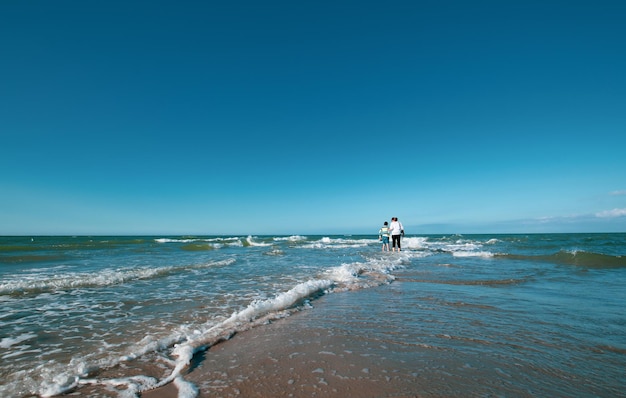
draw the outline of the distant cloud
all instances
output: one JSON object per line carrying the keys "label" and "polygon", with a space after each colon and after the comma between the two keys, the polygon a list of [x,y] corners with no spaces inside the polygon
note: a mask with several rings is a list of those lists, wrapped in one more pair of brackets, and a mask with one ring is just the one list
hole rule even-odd
{"label": "distant cloud", "polygon": [[556,216],[548,216],[540,217],[528,220],[527,221],[532,223],[536,223],[545,224],[557,222],[569,222],[576,221],[582,219],[589,218],[589,215],[584,215],[572,214],[574,215]]}
{"label": "distant cloud", "polygon": [[549,223],[554,221],[555,219],[555,217],[551,217],[545,216],[547,217],[541,217],[534,219],[526,220],[522,221],[525,223],[532,224],[539,222],[537,223]]}
{"label": "distant cloud", "polygon": [[626,208],[614,208],[616,209],[603,211],[596,213],[574,214],[562,216],[548,216],[533,218],[505,220],[479,223],[422,224],[407,228],[425,234],[449,234],[496,233],[589,233],[626,232]]}
{"label": "distant cloud", "polygon": [[554,216],[543,216],[545,217],[541,217],[525,220],[521,220],[522,223],[527,224],[550,224],[556,222],[560,222],[568,220],[572,218],[573,217],[561,216],[558,217]]}
{"label": "distant cloud", "polygon": [[626,195],[626,190],[617,190],[609,193],[609,195],[613,196],[617,196]]}
{"label": "distant cloud", "polygon": [[616,208],[612,210],[608,210],[596,213],[596,217],[603,218],[609,218],[626,217],[626,208],[618,209]]}

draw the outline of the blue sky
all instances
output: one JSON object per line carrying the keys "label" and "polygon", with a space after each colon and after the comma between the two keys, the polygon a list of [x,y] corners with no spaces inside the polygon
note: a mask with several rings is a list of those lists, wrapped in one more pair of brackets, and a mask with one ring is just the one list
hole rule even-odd
{"label": "blue sky", "polygon": [[69,234],[275,234],[376,233],[382,222],[398,215],[409,233],[626,232],[626,1],[269,1],[265,2],[165,1],[5,1],[0,4],[0,235]]}

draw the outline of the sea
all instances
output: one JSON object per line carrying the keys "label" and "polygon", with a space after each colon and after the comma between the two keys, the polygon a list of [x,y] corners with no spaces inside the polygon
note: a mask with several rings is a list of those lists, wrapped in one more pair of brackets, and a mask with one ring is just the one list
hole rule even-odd
{"label": "sea", "polygon": [[[430,392],[414,391],[415,396],[564,397],[626,397],[626,233],[571,234],[405,235],[400,252],[383,252],[375,231],[372,235],[213,236],[0,236],[0,397],[97,396],[135,398],[145,392],[175,381],[180,398],[197,397],[200,388],[185,379],[186,369],[200,356],[210,356],[209,348],[253,328],[261,328],[302,311],[317,311],[322,297],[341,296],[344,310],[367,315],[368,325],[359,325],[358,318],[341,313],[327,321],[337,327],[352,328],[357,339],[362,326],[387,345],[410,347],[402,352],[406,359],[429,357],[428,367],[415,359],[415,376],[439,378],[447,383],[432,383]],[[376,300],[358,299],[371,294]]]}

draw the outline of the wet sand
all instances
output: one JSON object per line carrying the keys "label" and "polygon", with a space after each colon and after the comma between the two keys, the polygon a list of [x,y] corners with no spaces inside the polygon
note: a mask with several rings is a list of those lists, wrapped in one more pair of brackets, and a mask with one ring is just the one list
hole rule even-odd
{"label": "wet sand", "polygon": [[[200,397],[419,397],[424,388],[416,368],[394,349],[393,355],[385,344],[377,339],[370,339],[367,335],[352,327],[331,327],[339,323],[328,319],[338,317],[347,319],[351,316],[342,303],[344,299],[357,300],[353,295],[368,294],[363,292],[348,292],[326,296],[314,302],[315,308],[299,312],[287,318],[238,334],[200,354],[191,365],[184,378],[198,388]],[[177,398],[178,389],[171,384],[164,387],[143,393],[142,398]]]}

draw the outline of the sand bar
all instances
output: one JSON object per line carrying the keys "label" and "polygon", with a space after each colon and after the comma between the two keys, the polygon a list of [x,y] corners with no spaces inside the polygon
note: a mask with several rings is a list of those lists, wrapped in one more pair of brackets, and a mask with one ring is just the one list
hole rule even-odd
{"label": "sand bar", "polygon": [[[387,347],[360,334],[358,330],[341,327],[328,327],[329,318],[338,316],[345,317],[347,313],[338,314],[336,295],[329,295],[317,301],[314,308],[297,313],[287,318],[241,333],[201,354],[197,365],[192,365],[184,377],[199,388],[199,397],[420,397],[416,392],[421,390],[419,375],[414,367],[398,356],[391,354]],[[172,384],[162,388],[144,393],[143,398],[177,398],[177,390]],[[359,292],[348,292],[343,294],[352,295]]]}

